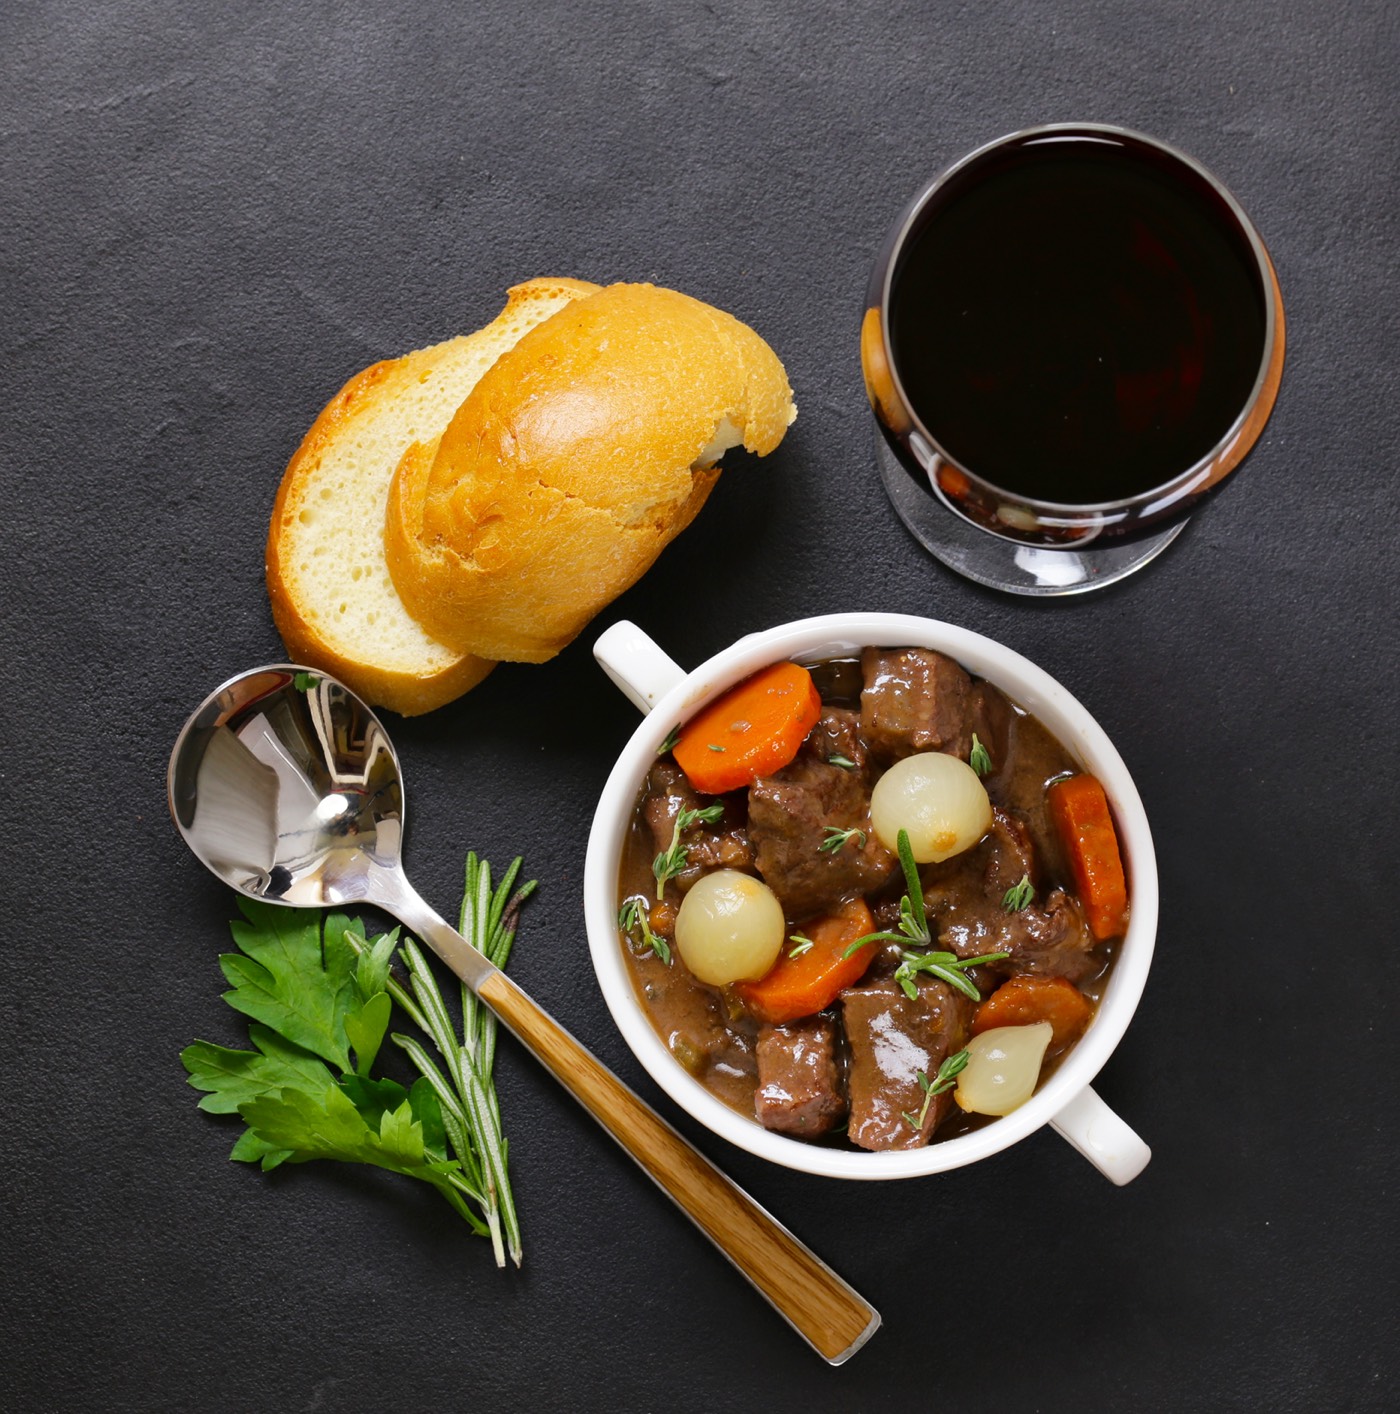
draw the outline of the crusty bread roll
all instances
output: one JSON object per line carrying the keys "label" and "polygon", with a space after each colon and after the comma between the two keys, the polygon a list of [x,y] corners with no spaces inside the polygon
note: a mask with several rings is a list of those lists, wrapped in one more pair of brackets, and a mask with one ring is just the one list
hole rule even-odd
{"label": "crusty bread roll", "polygon": [[384,510],[391,476],[407,448],[419,440],[434,442],[483,373],[526,332],[573,301],[598,291],[597,285],[566,279],[536,279],[512,288],[503,311],[485,328],[394,360],[378,363],[350,380],[320,414],[287,467],[274,506],[266,552],[266,573],[274,620],[291,658],[339,677],[370,702],[406,714],[424,713],[457,697],[480,681],[495,663],[442,644],[429,636],[403,606],[384,563]]}
{"label": "crusty bread roll", "polygon": [[763,456],[775,448],[796,414],[784,368],[765,342],[734,317],[674,291],[622,283],[572,303],[520,339],[477,383],[436,444],[410,448],[393,477],[383,535],[389,568],[404,603],[430,634],[460,652],[516,661],[545,661],[570,641],[597,611],[634,583],[697,513],[718,476],[717,460],[729,446],[741,445]]}

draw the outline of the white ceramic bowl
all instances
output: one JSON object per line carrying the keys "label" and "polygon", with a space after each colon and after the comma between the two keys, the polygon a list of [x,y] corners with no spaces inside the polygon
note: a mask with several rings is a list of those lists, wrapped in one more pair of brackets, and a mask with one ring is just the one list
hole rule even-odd
{"label": "white ceramic bowl", "polygon": [[[1086,709],[1061,685],[1021,655],[978,634],[919,616],[850,612],[798,621],[746,637],[687,674],[635,625],[623,621],[604,632],[594,653],[613,681],[647,716],[624,748],[601,794],[589,840],[585,874],[585,911],[593,965],[612,1015],[638,1060],[675,1102],[715,1133],[755,1155],[809,1173],[863,1180],[915,1177],[948,1170],[992,1155],[1049,1123],[1116,1183],[1127,1183],[1147,1165],[1150,1149],[1096,1095],[1090,1084],[1123,1036],[1141,997],[1150,965],[1158,918],[1158,883],[1152,838],[1140,798],[1119,754]],[[675,1060],[649,1022],[633,989],[617,928],[620,859],[628,825],[645,777],[668,733],[711,699],[769,662],[853,656],[865,645],[927,647],[943,652],[995,685],[1043,722],[1085,769],[1101,780],[1113,810],[1129,877],[1131,921],[1096,1016],[1086,1033],[1044,1087],[1020,1108],[976,1131],[919,1149],[867,1153],[816,1146],[769,1131],[713,1096]]]}

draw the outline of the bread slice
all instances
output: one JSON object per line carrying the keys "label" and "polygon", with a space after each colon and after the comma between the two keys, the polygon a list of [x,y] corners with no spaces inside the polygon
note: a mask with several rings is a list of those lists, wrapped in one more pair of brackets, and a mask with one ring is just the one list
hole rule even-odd
{"label": "bread slice", "polygon": [[266,552],[266,575],[274,620],[291,658],[339,677],[371,703],[408,715],[430,711],[477,685],[495,663],[433,639],[405,609],[386,567],[383,544],[386,499],[392,474],[407,449],[419,440],[433,445],[481,376],[528,331],[599,286],[563,278],[532,280],[511,289],[504,310],[485,328],[371,367],[350,380],[321,412],[287,467],[274,505]]}
{"label": "bread slice", "polygon": [[796,413],[783,365],[761,337],[731,316],[685,295],[647,285],[614,285],[568,306],[529,332],[482,377],[449,423],[436,450],[421,443],[404,456],[390,490],[383,538],[390,572],[407,606],[431,634],[459,651],[518,661],[544,661],[565,646],[596,612],[636,581],[699,510],[718,477],[717,461],[727,448],[741,444],[762,456],[776,447]]}

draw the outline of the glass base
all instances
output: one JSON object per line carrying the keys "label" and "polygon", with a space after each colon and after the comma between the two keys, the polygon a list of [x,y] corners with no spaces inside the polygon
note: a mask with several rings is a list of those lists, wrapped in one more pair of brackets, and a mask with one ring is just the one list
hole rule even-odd
{"label": "glass base", "polygon": [[1113,584],[1155,559],[1185,528],[1184,520],[1155,535],[1127,543],[1059,549],[1024,545],[992,535],[967,522],[915,483],[876,427],[875,432],[876,456],[882,480],[900,518],[931,554],[955,572],[978,583],[1009,593],[1033,596],[1060,596],[1086,592]]}

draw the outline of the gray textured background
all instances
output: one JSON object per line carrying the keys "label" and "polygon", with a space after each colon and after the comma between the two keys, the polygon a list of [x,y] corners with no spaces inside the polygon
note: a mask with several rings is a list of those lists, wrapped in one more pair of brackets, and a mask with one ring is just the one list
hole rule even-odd
{"label": "gray textured background", "polygon": [[[584,4],[211,6],[89,3],[8,5],[0,19],[3,608],[7,932],[0,986],[6,1315],[0,1403],[17,1410],[629,1409],[1297,1410],[1393,1408],[1397,1301],[1395,839],[1397,654],[1397,27],[1386,4]],[[821,1367],[512,1044],[499,1065],[527,1250],[526,1270],[502,1275],[435,1197],[322,1164],[270,1179],[225,1162],[230,1128],[197,1113],[176,1055],[192,1038],[233,1039],[216,964],[232,902],[184,853],[164,812],[164,758],[186,712],[222,676],[280,653],[262,593],[262,536],[281,468],[322,403],[362,365],[484,323],[511,282],[535,274],[655,280],[720,304],[757,327],[786,360],[802,416],[776,456],[731,469],[697,523],[613,613],[635,618],[688,665],[754,628],[819,611],[866,607],[942,616],[1002,639],[1066,681],[1113,735],[1139,783],[1159,840],[1164,906],[1158,957],[1141,1012],[1100,1087],[1156,1150],[1145,1176],[1119,1192],[1048,1131],[979,1167],[900,1186],[848,1185],[776,1171],[700,1133],[699,1142],[883,1308],[887,1328],[843,1371]],[[1282,400],[1245,472],[1148,574],[1079,603],[1031,604],[980,591],[934,567],[893,517],[875,478],[855,341],[868,265],[890,219],[924,177],[972,145],[1029,122],[1116,121],[1179,143],[1230,183],[1272,247],[1290,319]],[[587,964],[580,914],[581,857],[592,804],[633,715],[592,664],[587,635],[548,666],[502,669],[453,708],[394,727],[412,798],[408,862],[424,894],[451,909],[465,848],[524,856],[543,884],[518,943],[516,977],[648,1096],[656,1096],[612,1029]]]}

